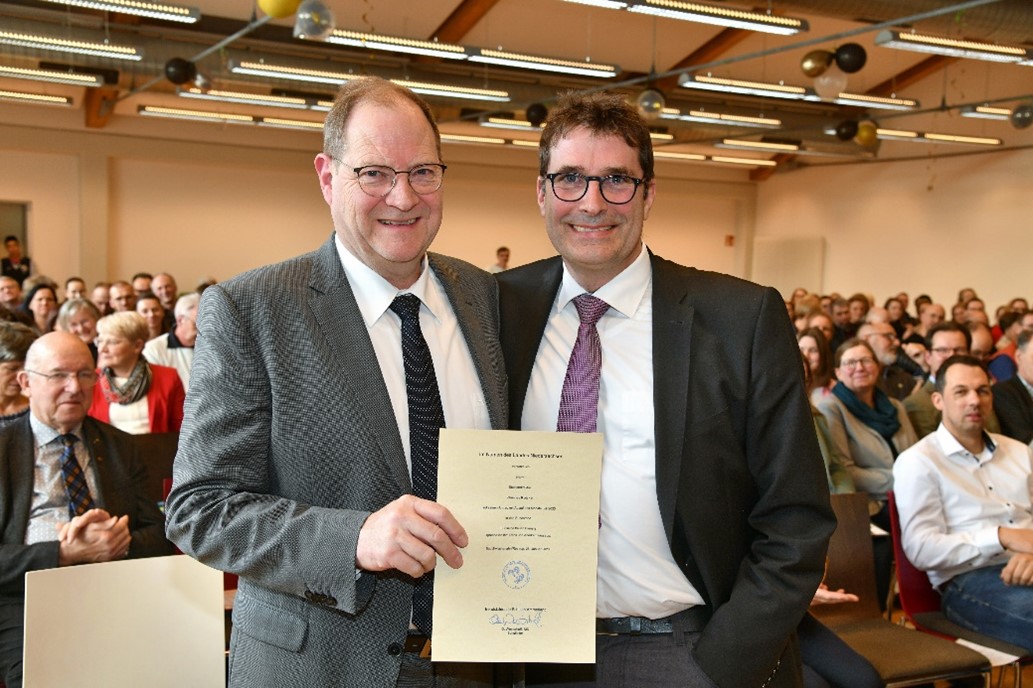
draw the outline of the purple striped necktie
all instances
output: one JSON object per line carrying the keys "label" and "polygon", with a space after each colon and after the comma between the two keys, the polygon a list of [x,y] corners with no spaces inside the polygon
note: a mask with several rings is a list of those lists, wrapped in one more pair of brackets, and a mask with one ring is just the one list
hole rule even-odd
{"label": "purple striped necktie", "polygon": [[577,336],[569,361],[561,394],[557,426],[557,430],[563,432],[596,432],[602,356],[601,344],[596,326],[598,321],[609,308],[609,304],[596,297],[586,293],[572,299],[581,319]]}

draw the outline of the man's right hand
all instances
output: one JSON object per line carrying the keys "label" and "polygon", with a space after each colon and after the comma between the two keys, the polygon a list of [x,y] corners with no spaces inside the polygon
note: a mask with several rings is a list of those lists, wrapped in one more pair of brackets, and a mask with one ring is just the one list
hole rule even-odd
{"label": "man's right hand", "polygon": [[1033,554],[1018,553],[1013,555],[1002,571],[1001,576],[1002,581],[1007,585],[1033,586]]}
{"label": "man's right hand", "polygon": [[1033,554],[1033,529],[1020,529],[1016,528],[998,527],[998,538],[1002,546],[1006,549],[1015,552]]}
{"label": "man's right hand", "polygon": [[121,559],[127,555],[131,540],[128,524],[128,514],[118,517],[110,516],[104,509],[94,509],[79,517],[73,518],[71,522],[60,527],[59,532],[59,566],[106,562]]}
{"label": "man's right hand", "polygon": [[446,508],[437,503],[410,495],[404,495],[369,516],[360,530],[356,551],[356,567],[368,571],[395,569],[417,578],[434,569],[437,554],[452,568],[459,568],[462,564],[462,554],[458,549],[468,544],[467,533]]}

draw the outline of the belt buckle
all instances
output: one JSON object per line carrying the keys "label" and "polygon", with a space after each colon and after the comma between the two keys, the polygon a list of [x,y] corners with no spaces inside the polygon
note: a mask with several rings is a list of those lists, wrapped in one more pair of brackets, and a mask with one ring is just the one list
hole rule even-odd
{"label": "belt buckle", "polygon": [[431,659],[431,639],[427,638],[423,646],[420,651],[419,656],[422,659]]}

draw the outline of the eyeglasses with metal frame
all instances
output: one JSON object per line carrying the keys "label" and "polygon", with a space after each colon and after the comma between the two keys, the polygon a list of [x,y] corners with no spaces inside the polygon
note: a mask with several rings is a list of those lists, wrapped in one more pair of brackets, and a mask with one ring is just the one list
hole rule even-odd
{"label": "eyeglasses with metal frame", "polygon": [[60,371],[53,373],[45,373],[25,368],[24,371],[44,378],[49,385],[57,387],[64,386],[73,379],[78,381],[80,385],[87,386],[95,384],[98,380],[98,376],[96,372],[92,370],[87,370],[72,372],[66,372]]}
{"label": "eyeglasses with metal frame", "polygon": [[385,197],[394,189],[400,174],[406,174],[409,185],[416,194],[425,195],[433,193],[440,189],[447,166],[440,163],[427,163],[415,166],[407,170],[395,170],[387,166],[373,165],[351,168],[355,174],[360,188],[366,194],[375,197]]}
{"label": "eyeglasses with metal frame", "polygon": [[617,174],[602,176],[590,176],[575,172],[557,172],[545,174],[545,178],[550,182],[553,193],[557,199],[566,202],[575,202],[581,200],[587,193],[591,181],[598,182],[601,195],[606,202],[615,205],[623,205],[628,203],[634,198],[638,187],[645,181],[640,178]]}

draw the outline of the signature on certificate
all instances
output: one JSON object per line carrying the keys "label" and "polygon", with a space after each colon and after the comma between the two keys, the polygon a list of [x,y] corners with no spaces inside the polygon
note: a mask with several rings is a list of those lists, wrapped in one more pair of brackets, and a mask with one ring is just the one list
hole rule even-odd
{"label": "signature on certificate", "polygon": [[491,615],[488,621],[489,625],[525,626],[530,625],[541,626],[544,609],[531,609],[525,610],[520,613],[507,612],[502,614],[495,613]]}

